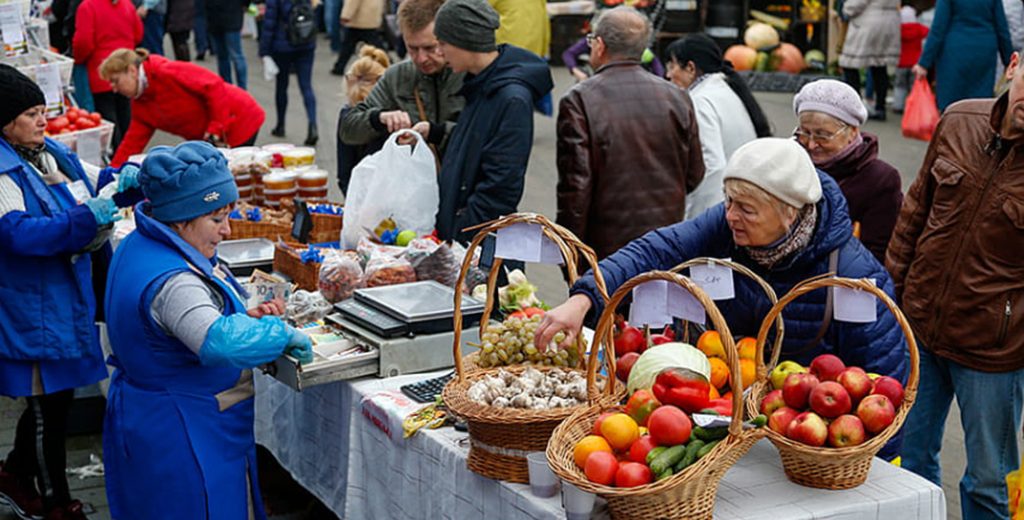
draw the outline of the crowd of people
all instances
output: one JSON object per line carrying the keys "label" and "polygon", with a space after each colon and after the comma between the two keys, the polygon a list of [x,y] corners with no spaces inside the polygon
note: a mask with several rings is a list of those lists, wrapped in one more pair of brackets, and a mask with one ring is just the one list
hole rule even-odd
{"label": "crowd of people", "polygon": [[[905,428],[879,454],[937,483],[945,418],[954,395],[960,405],[968,465],[960,486],[964,519],[1008,518],[1004,475],[1017,466],[1024,393],[1024,321],[1020,317],[1024,206],[1017,144],[1024,141],[1024,70],[1013,34],[1024,33],[1024,9],[1013,10],[1001,0],[939,0],[932,19],[895,0],[846,0],[837,8],[849,24],[840,58],[844,78],[810,81],[793,96],[792,129],[774,127],[715,41],[704,34],[688,34],[652,57],[653,26],[645,13],[626,6],[601,12],[565,61],[577,81],[556,103],[557,221],[595,249],[609,292],[637,274],[705,256],[731,258],[763,277],[780,295],[814,275],[870,278],[901,305],[921,348],[920,388]],[[0,88],[7,96],[0,115],[0,271],[0,358],[0,395],[26,398],[13,449],[0,467],[0,498],[22,518],[82,519],[82,505],[67,491],[65,440],[73,389],[107,377],[94,321],[106,321],[113,356],[104,435],[107,494],[116,518],[263,518],[254,456],[252,368],[287,353],[303,360],[311,356],[309,339],[281,321],[278,302],[246,310],[243,286],[214,259],[217,244],[231,235],[228,219],[239,193],[217,146],[253,145],[265,121],[264,108],[245,90],[247,73],[239,39],[243,7],[237,0],[142,0],[135,6],[111,0],[83,0],[74,7],[68,49],[80,66],[97,109],[117,125],[112,167],[92,177],[63,145],[45,137],[44,94],[13,67],[0,66]],[[338,186],[345,194],[355,166],[399,129],[419,133],[437,156],[440,201],[435,220],[439,239],[468,242],[472,227],[518,210],[534,139],[534,112],[549,108],[554,82],[546,56],[551,37],[542,1],[402,0],[395,11],[403,59],[392,63],[382,25],[385,1],[335,0],[325,3],[331,47],[340,54],[330,71],[345,77],[345,103],[337,119]],[[804,362],[826,351],[868,371],[906,380],[910,361],[900,326],[880,301],[876,321],[865,325],[832,320],[832,293],[818,290],[787,314],[783,358]],[[273,137],[285,136],[289,77],[297,75],[308,125],[306,145],[320,141],[312,79],[317,36],[308,0],[266,0],[261,11],[259,51],[267,78],[275,78]],[[933,76],[944,115],[905,199],[899,171],[879,157],[880,139],[863,128],[870,119],[885,119],[890,68],[896,68],[896,111],[915,77]],[[564,330],[567,344],[603,310],[593,272],[581,273],[566,302],[547,313],[536,333],[539,347]],[[753,335],[771,304],[759,287],[739,277],[734,299],[720,304],[732,331]],[[108,240],[120,207],[133,206],[137,228],[112,254]],[[129,162],[159,129],[182,137],[181,146],[152,148],[142,165]],[[185,19],[194,23],[196,57],[216,53],[218,74],[189,61]],[[163,57],[164,30],[170,35],[176,59]],[[862,71],[874,93],[861,96]],[[997,78],[1009,88],[993,99]]]}

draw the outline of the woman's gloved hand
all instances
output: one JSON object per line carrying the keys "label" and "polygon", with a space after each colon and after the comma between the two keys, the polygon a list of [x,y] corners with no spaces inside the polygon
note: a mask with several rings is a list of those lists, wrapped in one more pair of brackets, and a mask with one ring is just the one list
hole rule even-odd
{"label": "woman's gloved hand", "polygon": [[293,328],[285,324],[280,318],[273,316],[266,316],[257,319],[241,313],[220,317],[209,327],[205,340],[199,351],[200,360],[203,365],[212,366],[230,366],[245,369],[271,362],[281,356],[292,343]]}
{"label": "woman's gloved hand", "polygon": [[313,362],[312,342],[309,336],[297,329],[289,327],[291,330],[291,335],[283,354],[289,355],[297,359],[301,365]]}
{"label": "woman's gloved hand", "polygon": [[126,163],[119,168],[118,177],[118,192],[124,192],[131,189],[140,187],[138,180],[140,169],[139,165],[132,163]]}
{"label": "woman's gloved hand", "polygon": [[96,220],[98,226],[104,226],[122,219],[121,215],[118,213],[119,209],[112,199],[106,198],[94,198],[86,200],[84,204],[88,207],[93,214]]}

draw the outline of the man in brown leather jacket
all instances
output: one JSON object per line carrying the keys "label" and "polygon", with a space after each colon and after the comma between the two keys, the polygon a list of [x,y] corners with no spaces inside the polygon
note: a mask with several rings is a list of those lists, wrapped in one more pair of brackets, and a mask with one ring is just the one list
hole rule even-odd
{"label": "man in brown leather jacket", "polygon": [[691,102],[686,92],[644,70],[639,62],[649,40],[650,22],[633,8],[619,7],[604,13],[595,24],[593,34],[587,36],[591,46],[591,62],[597,71],[593,77],[574,86],[560,102],[557,126],[557,164],[559,175],[557,191],[557,221],[595,249],[599,258],[606,257],[645,232],[683,220],[685,212],[685,198],[703,179],[704,167],[695,116]]}
{"label": "man in brown leather jacket", "polygon": [[943,428],[953,396],[957,399],[965,435],[967,470],[960,482],[961,505],[964,519],[1008,518],[1008,501],[1004,476],[1019,464],[1017,441],[1024,401],[1024,203],[1024,70],[1020,55],[1015,53],[1006,73],[1011,85],[1008,93],[997,99],[966,100],[949,106],[938,125],[918,177],[908,193],[887,252],[886,265],[895,282],[896,292],[921,348],[920,381],[917,398],[905,424],[903,466],[940,485],[939,451],[942,445]]}

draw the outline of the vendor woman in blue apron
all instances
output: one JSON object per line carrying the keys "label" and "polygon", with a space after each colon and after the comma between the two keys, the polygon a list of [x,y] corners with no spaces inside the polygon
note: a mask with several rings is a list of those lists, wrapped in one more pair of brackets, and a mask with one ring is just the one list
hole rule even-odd
{"label": "vendor woman in blue apron", "polygon": [[148,200],[135,207],[136,230],[121,243],[111,264],[106,307],[114,370],[108,399],[103,440],[107,491],[112,518],[123,520],[241,520],[266,518],[258,492],[255,452],[252,368],[287,354],[307,363],[312,358],[311,339],[276,317],[283,309],[275,304],[246,312],[244,290],[215,256],[217,244],[230,235],[229,214],[239,194],[223,155],[206,142],[187,142],[172,148],[154,147],[143,164],[137,180]]}
{"label": "vendor woman in blue apron", "polygon": [[26,407],[17,423],[13,449],[0,466],[0,506],[9,505],[18,518],[85,519],[80,502],[71,500],[65,473],[67,420],[75,388],[95,383],[107,377],[95,322],[96,306],[93,289],[91,252],[105,248],[117,207],[110,199],[95,198],[95,191],[78,158],[63,145],[45,137],[45,97],[37,85],[14,68],[0,64],[0,396],[25,397]]}

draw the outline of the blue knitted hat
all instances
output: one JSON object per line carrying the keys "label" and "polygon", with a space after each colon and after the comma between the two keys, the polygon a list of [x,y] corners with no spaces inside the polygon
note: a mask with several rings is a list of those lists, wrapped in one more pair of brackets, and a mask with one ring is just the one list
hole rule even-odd
{"label": "blue knitted hat", "polygon": [[142,165],[138,180],[144,194],[150,201],[152,217],[163,222],[178,222],[190,220],[225,207],[238,199],[238,191],[224,156],[208,142],[190,141],[172,147],[163,146],[152,148]]}

